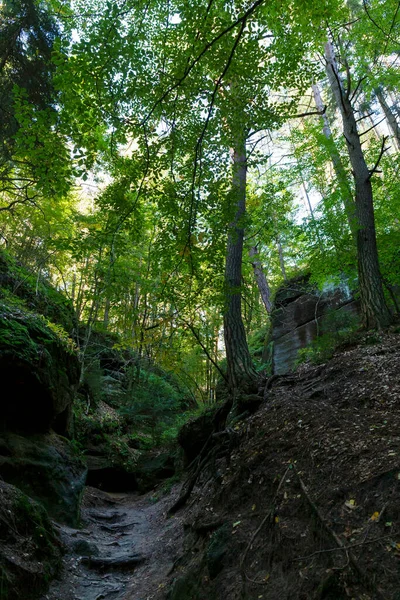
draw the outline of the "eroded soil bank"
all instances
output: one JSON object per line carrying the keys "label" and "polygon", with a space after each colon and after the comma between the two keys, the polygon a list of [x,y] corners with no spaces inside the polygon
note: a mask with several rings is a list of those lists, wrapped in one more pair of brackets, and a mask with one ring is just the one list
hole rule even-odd
{"label": "eroded soil bank", "polygon": [[[263,404],[254,415],[215,435],[204,454],[200,453],[187,470],[187,481],[157,502],[151,500],[152,496],[109,495],[89,489],[85,496],[82,531],[63,528],[63,535],[69,549],[63,579],[51,588],[47,600],[221,600],[400,600],[400,335],[395,333],[361,337],[356,345],[342,349],[325,365],[301,367],[297,373],[272,379],[267,386]],[[191,492],[181,508],[169,517],[168,511],[185,492],[189,481]],[[94,544],[92,562],[87,557],[89,550],[85,543]]]}

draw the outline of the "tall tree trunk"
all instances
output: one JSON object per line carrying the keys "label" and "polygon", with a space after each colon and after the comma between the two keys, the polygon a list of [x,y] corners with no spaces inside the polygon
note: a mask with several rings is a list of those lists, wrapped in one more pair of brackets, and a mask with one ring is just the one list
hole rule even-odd
{"label": "tall tree trunk", "polygon": [[252,260],[251,262],[253,269],[254,275],[260,294],[262,300],[268,314],[270,314],[272,310],[272,305],[270,297],[271,295],[270,289],[260,260],[258,258],[258,250],[257,245],[249,249],[249,255]]}
{"label": "tall tree trunk", "polygon": [[361,314],[363,325],[368,328],[380,328],[389,325],[391,321],[391,315],[386,303],[383,291],[382,280],[379,266],[376,237],[371,180],[373,172],[368,169],[363,153],[354,113],[350,99],[351,90],[344,90],[340,77],[331,43],[327,42],[325,47],[326,69],[332,91],[341,114],[344,134],[355,181],[355,194],[357,233],[358,272],[360,291]]}
{"label": "tall tree trunk", "polygon": [[398,102],[398,100],[395,94],[392,90],[388,90],[388,94],[391,100],[392,104],[392,109],[396,114],[400,119],[400,110]]}
{"label": "tall tree trunk", "polygon": [[283,249],[280,236],[278,232],[276,235],[276,239],[277,243],[279,260],[281,272],[284,280],[285,282],[288,281],[285,265]]}
{"label": "tall tree trunk", "polygon": [[246,140],[244,134],[237,142],[232,154],[233,160],[233,167],[232,188],[230,194],[232,205],[235,209],[235,214],[229,229],[227,245],[225,276],[224,336],[227,361],[227,372],[229,385],[235,397],[239,389],[252,389],[257,376],[253,366],[247,342],[241,307],[242,267],[244,228],[244,222],[246,207],[246,183],[247,173]]}
{"label": "tall tree trunk", "polygon": [[357,234],[357,229],[355,217],[355,205],[350,185],[348,179],[347,174],[338,151],[335,144],[327,116],[325,112],[325,107],[323,103],[318,85],[314,84],[312,87],[316,108],[320,111],[324,135],[327,140],[328,149],[338,183],[344,206],[347,219],[352,236],[355,242]]}
{"label": "tall tree trunk", "polygon": [[396,143],[397,149],[400,149],[400,128],[397,122],[395,115],[392,111],[387,102],[384,94],[381,88],[375,88],[374,92],[377,98],[382,109],[391,131],[394,137]]}
{"label": "tall tree trunk", "polygon": [[103,321],[103,325],[105,330],[109,329],[108,328],[109,322],[109,316],[111,305],[111,301],[107,294],[105,301],[105,304]]}

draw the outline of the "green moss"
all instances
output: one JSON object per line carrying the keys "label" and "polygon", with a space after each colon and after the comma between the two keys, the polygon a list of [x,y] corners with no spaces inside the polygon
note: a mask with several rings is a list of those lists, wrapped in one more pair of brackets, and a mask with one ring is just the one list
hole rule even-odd
{"label": "green moss", "polygon": [[49,284],[46,280],[38,278],[37,274],[33,274],[25,267],[19,264],[4,250],[0,250],[0,298],[6,305],[42,314],[45,317],[50,321],[59,325],[68,332],[72,331],[74,324],[74,314],[72,304],[64,295]]}
{"label": "green moss", "polygon": [[16,499],[14,507],[16,524],[20,533],[26,536],[31,536],[37,548],[37,553],[39,558],[52,557],[59,544],[46,511],[42,505],[30,499],[27,495],[21,494]]}
{"label": "green moss", "polygon": [[2,502],[1,511],[1,536],[2,544],[0,548],[0,600],[28,600],[39,597],[47,590],[49,582],[56,576],[61,567],[61,544],[53,528],[50,520],[43,506],[29,498],[19,490],[13,486],[0,482]]}
{"label": "green moss", "polygon": [[27,311],[16,307],[11,307],[0,301],[0,355],[5,355],[9,354],[17,358],[30,362],[35,362],[39,360],[43,360],[43,355],[47,353],[47,359],[51,358],[46,347],[56,344],[72,355],[75,351],[75,347],[73,342],[63,328],[50,322],[42,316]]}

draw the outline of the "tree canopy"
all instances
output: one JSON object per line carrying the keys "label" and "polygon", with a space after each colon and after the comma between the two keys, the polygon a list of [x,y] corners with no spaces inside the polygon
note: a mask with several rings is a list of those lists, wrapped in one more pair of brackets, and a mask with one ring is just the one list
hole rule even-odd
{"label": "tree canopy", "polygon": [[138,0],[101,1],[5,0],[0,9],[0,240],[24,263],[62,288],[73,303],[83,353],[94,329],[118,333],[122,344],[135,349],[139,361],[154,360],[180,376],[189,390],[203,402],[214,401],[217,378],[225,377],[235,398],[239,388],[256,389],[258,374],[267,368],[260,357],[259,331],[268,332],[269,315],[259,289],[261,274],[269,296],[287,278],[309,271],[316,284],[345,277],[359,294],[364,327],[385,327],[398,310],[399,261],[398,184],[400,129],[398,42],[400,23],[398,4],[392,0],[310,1]]}

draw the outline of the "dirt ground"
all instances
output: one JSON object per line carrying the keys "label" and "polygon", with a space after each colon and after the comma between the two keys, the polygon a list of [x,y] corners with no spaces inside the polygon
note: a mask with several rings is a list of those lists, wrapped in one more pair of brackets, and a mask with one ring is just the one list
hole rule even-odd
{"label": "dirt ground", "polygon": [[154,492],[143,496],[131,494],[111,494],[92,488],[86,488],[82,512],[82,529],[74,529],[64,526],[60,527],[60,533],[67,551],[64,560],[64,570],[59,580],[53,583],[48,593],[41,600],[97,600],[108,599],[151,600],[163,584],[180,550],[182,538],[182,518],[166,519],[166,511],[174,493],[155,502]]}
{"label": "dirt ground", "polygon": [[[95,543],[101,557],[117,560],[117,564],[93,565],[75,555],[67,554],[64,578],[45,596],[49,600],[96,600],[113,598],[127,600],[313,600],[400,600],[400,335],[392,333],[378,337],[365,336],[356,347],[344,348],[323,366],[301,366],[297,373],[274,379],[261,407],[253,416],[236,424],[227,434],[216,438],[214,450],[202,470],[186,505],[172,517],[167,517],[167,510],[176,500],[179,489],[155,503],[147,496],[112,496],[89,490],[85,498],[84,530],[63,530],[69,548],[74,539],[83,539]],[[123,568],[123,557],[132,559]]]}
{"label": "dirt ground", "polygon": [[324,365],[301,367],[296,374],[277,378],[266,392],[265,401],[257,413],[234,427],[234,444],[221,449],[203,472],[191,497],[192,506],[185,508],[185,553],[171,577],[171,600],[186,600],[185,596],[198,600],[239,599],[287,600],[308,599],[400,600],[400,336],[394,333],[362,337],[357,346],[343,349]]}

